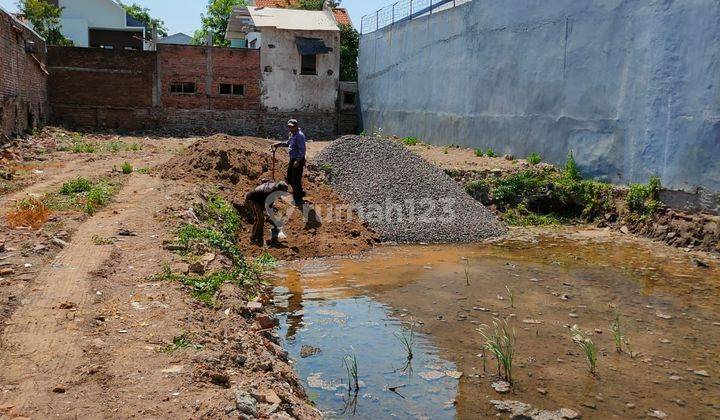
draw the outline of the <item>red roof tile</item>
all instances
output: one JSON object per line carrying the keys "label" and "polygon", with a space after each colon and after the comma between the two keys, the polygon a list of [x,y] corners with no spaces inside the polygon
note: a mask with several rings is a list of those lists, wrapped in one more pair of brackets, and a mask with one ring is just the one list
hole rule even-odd
{"label": "red roof tile", "polygon": [[342,8],[337,8],[333,10],[335,18],[338,24],[351,25],[352,25],[352,22],[348,13],[346,9]]}

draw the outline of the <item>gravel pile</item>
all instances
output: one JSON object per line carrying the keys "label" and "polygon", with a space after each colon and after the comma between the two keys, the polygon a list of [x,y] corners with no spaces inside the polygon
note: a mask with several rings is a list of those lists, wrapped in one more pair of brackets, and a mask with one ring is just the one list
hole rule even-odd
{"label": "gravel pile", "polygon": [[459,185],[442,171],[409,150],[404,145],[390,140],[360,136],[345,136],[336,140],[315,157],[320,167],[328,172],[331,185],[346,199],[351,202],[360,215],[384,240],[402,243],[437,243],[472,242],[504,234],[506,229],[491,212],[464,192]]}

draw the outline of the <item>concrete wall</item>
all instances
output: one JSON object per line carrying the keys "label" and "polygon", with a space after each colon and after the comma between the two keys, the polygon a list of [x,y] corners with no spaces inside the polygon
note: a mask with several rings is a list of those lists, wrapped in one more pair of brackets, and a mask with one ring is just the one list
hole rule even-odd
{"label": "concrete wall", "polygon": [[[43,40],[32,31],[17,21],[0,9],[0,143],[4,143],[8,138],[19,135],[30,129],[44,125],[48,119],[49,113],[47,95],[47,76],[44,68],[46,60],[45,44]],[[35,44],[35,53],[26,51],[26,47],[31,42]]]}
{"label": "concrete wall", "polygon": [[522,156],[536,151],[552,162],[561,163],[572,149],[584,174],[620,183],[646,181],[652,174],[660,175],[665,186],[690,191],[697,187],[720,191],[720,2],[716,0],[655,1],[647,0],[476,0],[462,6],[362,36],[360,58],[360,93],[364,127],[368,132],[381,126],[387,133],[418,137],[435,144],[458,144]]}
{"label": "concrete wall", "polygon": [[[266,109],[280,111],[327,112],[335,110],[339,79],[340,51],[339,32],[323,31],[289,31],[263,27],[261,39],[261,67],[263,71],[263,88],[262,102]],[[296,45],[296,36],[323,39],[326,46],[334,49],[331,53],[318,55],[317,66],[317,75],[301,75],[301,58]]]}

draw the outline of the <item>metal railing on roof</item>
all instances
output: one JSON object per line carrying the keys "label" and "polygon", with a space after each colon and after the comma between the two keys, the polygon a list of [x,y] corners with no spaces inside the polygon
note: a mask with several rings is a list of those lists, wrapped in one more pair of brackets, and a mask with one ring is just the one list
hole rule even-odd
{"label": "metal railing on roof", "polygon": [[363,16],[361,20],[361,34],[365,34],[373,32],[388,26],[425,16],[469,2],[473,0],[402,0],[382,8],[373,13]]}

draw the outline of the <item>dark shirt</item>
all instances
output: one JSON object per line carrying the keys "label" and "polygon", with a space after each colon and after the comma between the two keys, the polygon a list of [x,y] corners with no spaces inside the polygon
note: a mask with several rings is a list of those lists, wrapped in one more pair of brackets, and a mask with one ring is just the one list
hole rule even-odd
{"label": "dark shirt", "polygon": [[255,188],[252,192],[247,193],[245,197],[247,201],[251,201],[257,203],[262,204],[266,201],[267,197],[276,192],[281,190],[278,187],[278,183],[272,182],[266,182]]}

